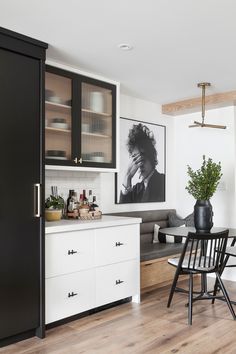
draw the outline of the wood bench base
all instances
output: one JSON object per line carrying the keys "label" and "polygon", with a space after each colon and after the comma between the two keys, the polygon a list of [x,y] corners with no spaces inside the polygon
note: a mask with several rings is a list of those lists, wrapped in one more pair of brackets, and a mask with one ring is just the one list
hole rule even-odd
{"label": "wood bench base", "polygon": [[[141,267],[140,271],[141,277],[141,291],[143,292],[147,290],[151,287],[161,287],[170,284],[173,280],[174,275],[176,270],[176,268],[168,264],[168,259],[170,258],[179,257],[179,255],[173,255],[165,257],[148,261],[145,261],[141,262]],[[185,277],[181,277],[182,280]]]}

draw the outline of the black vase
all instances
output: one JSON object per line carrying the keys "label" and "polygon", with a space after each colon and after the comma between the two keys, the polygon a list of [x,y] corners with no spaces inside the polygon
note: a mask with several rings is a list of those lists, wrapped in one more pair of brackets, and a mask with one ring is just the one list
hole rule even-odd
{"label": "black vase", "polygon": [[212,206],[209,200],[197,200],[195,205],[194,208],[194,221],[195,227],[197,232],[210,232],[211,229],[213,225],[213,220],[212,222],[213,215]]}

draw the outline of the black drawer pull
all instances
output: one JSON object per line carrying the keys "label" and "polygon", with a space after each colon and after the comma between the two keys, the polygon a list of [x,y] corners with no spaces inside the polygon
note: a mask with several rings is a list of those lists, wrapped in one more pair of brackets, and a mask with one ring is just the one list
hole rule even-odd
{"label": "black drawer pull", "polygon": [[72,293],[68,293],[68,298],[73,297],[79,295],[77,293],[71,292]]}
{"label": "black drawer pull", "polygon": [[120,280],[116,280],[116,285],[118,285],[124,282],[125,281],[123,281],[119,279]]}
{"label": "black drawer pull", "polygon": [[68,250],[68,255],[72,255],[79,252],[72,250]]}
{"label": "black drawer pull", "polygon": [[116,247],[124,245],[124,244],[120,242],[116,242]]}

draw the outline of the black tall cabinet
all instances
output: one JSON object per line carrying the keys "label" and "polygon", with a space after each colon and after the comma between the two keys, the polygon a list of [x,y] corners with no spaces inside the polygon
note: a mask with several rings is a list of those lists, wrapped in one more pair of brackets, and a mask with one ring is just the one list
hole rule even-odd
{"label": "black tall cabinet", "polygon": [[36,334],[40,337],[44,337],[44,287],[43,283],[44,273],[44,228],[42,216],[42,202],[44,194],[43,147],[43,142],[44,90],[44,63],[47,44],[2,28],[0,28],[0,345],[7,344],[21,338]]}

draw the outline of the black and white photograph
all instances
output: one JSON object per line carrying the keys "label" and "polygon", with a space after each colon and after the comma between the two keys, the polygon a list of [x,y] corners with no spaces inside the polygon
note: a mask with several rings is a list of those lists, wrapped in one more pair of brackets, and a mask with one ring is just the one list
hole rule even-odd
{"label": "black and white photograph", "polygon": [[120,166],[119,173],[116,174],[116,203],[120,204],[127,203],[165,202],[165,179],[166,175],[165,168],[165,144],[166,126],[120,117]]}

